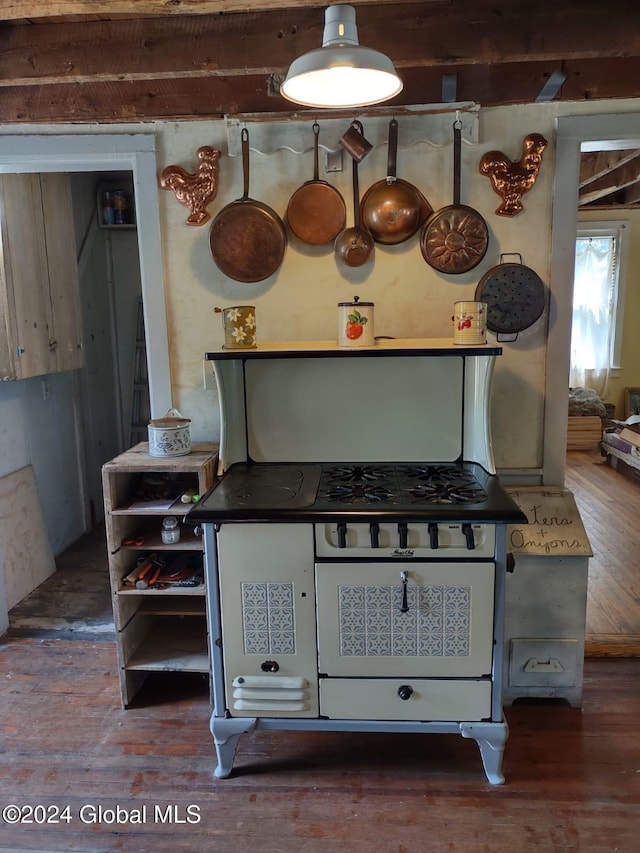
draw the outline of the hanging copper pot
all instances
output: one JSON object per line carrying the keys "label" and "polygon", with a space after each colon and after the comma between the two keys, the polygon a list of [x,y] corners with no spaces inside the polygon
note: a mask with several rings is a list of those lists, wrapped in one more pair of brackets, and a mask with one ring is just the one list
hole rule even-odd
{"label": "hanging copper pot", "polygon": [[409,240],[419,229],[433,210],[430,204],[419,190],[412,184],[396,177],[398,136],[398,122],[394,117],[389,124],[389,136],[387,177],[373,184],[364,195],[361,204],[361,217],[363,225],[370,232],[377,243],[388,245],[395,245]]}
{"label": "hanging copper pot", "polygon": [[287,234],[285,226],[278,214],[270,206],[249,197],[249,138],[247,129],[243,128],[241,132],[244,190],[243,196],[227,205],[217,214],[211,226],[209,238],[212,257],[221,271],[230,278],[242,282],[256,282],[264,280],[276,272],[281,265],[287,245]]}
{"label": "hanging copper pot", "polygon": [[313,245],[323,245],[332,242],[344,228],[346,220],[346,206],[343,198],[339,191],[326,181],[319,179],[318,149],[319,145],[319,125],[315,121],[312,127],[314,135],[314,168],[313,179],[306,182],[293,193],[288,204],[286,217],[290,230],[302,242]]}
{"label": "hanging copper pot", "polygon": [[441,273],[460,274],[469,271],[479,264],[487,251],[488,243],[488,229],[485,221],[479,213],[471,207],[460,204],[461,132],[461,122],[457,119],[454,123],[454,159],[453,204],[438,210],[426,223],[421,234],[421,251],[426,262]]}

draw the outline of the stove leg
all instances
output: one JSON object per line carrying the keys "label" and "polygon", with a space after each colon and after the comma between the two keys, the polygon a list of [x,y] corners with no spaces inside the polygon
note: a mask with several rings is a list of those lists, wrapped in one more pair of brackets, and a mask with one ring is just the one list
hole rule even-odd
{"label": "stove leg", "polygon": [[214,772],[215,778],[226,778],[231,774],[238,742],[241,735],[252,731],[255,727],[257,722],[256,718],[228,718],[212,716],[210,722],[210,729],[213,736],[218,760],[218,764]]}
{"label": "stove leg", "polygon": [[494,785],[504,784],[505,779],[501,769],[504,749],[508,736],[508,724],[504,721],[500,723],[460,723],[460,732],[463,737],[475,739],[479,747],[484,768],[488,781]]}

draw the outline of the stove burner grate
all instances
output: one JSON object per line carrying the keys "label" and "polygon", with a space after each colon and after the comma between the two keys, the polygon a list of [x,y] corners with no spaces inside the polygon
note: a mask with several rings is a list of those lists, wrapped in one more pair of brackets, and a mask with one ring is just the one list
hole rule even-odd
{"label": "stove burner grate", "polygon": [[476,479],[472,473],[457,465],[453,464],[435,464],[433,465],[414,465],[398,468],[398,475],[409,480],[415,480],[424,481],[430,483],[434,482],[465,481],[472,484],[476,484]]}
{"label": "stove burner grate", "polygon": [[323,473],[328,483],[372,483],[388,481],[390,479],[394,478],[394,468],[389,466],[361,465],[340,465],[333,468],[325,469]]}
{"label": "stove burner grate", "polygon": [[374,504],[389,503],[395,505],[432,505],[477,503],[486,500],[486,494],[471,471],[454,463],[417,464],[395,466],[370,464],[356,465],[341,464],[323,467],[318,500],[334,504]]}
{"label": "stove burner grate", "polygon": [[462,504],[482,501],[486,499],[486,494],[477,481],[472,472],[454,464],[436,464],[434,465],[413,465],[400,468],[399,473],[403,490],[407,495],[410,503],[418,503],[425,502],[435,504]]}
{"label": "stove burner grate", "polygon": [[457,484],[453,482],[447,483],[438,483],[424,484],[404,490],[410,503],[449,504],[461,504],[482,501],[487,497],[481,487],[475,487],[463,484]]}
{"label": "stove burner grate", "polygon": [[322,500],[331,503],[382,503],[380,502],[399,504],[402,499],[399,491],[375,484],[361,484],[357,483],[345,484],[337,483],[321,490],[318,497]]}

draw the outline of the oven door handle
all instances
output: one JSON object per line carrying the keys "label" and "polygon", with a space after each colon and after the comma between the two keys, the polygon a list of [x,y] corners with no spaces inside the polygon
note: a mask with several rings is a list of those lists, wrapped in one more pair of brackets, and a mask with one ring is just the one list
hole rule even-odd
{"label": "oven door handle", "polygon": [[400,609],[400,613],[407,613],[409,610],[407,593],[408,577],[408,572],[404,570],[400,572],[402,584],[402,599]]}

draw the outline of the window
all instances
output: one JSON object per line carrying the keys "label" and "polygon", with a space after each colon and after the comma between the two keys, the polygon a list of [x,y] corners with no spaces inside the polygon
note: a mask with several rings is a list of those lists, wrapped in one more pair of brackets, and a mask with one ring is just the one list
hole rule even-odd
{"label": "window", "polygon": [[571,347],[570,387],[590,387],[603,399],[606,395],[611,370],[620,366],[623,301],[623,277],[622,273],[624,242],[626,222],[594,222],[579,228],[576,240]]}

